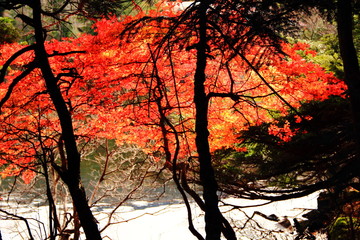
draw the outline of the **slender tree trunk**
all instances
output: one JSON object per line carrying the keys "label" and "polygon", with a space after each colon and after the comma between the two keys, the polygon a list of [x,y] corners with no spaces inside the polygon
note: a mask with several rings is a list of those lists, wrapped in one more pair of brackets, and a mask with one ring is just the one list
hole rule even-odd
{"label": "slender tree trunk", "polygon": [[[344,70],[345,76],[345,81],[348,87],[349,94],[352,107],[353,116],[354,120],[354,131],[358,146],[359,153],[360,149],[360,69],[358,60],[357,56],[357,52],[354,45],[353,32],[353,15],[351,3],[351,0],[338,0],[337,13],[337,27],[340,50],[341,57],[343,61]],[[354,168],[354,172],[360,176],[359,172],[360,168],[360,162],[358,161],[352,165]],[[351,224],[351,231],[351,239],[356,239],[355,232],[353,228],[353,224]],[[350,216],[351,223],[352,221],[352,216]]]}
{"label": "slender tree trunk", "polygon": [[355,124],[356,136],[360,145],[360,71],[359,64],[357,56],[357,52],[354,45],[353,34],[353,15],[351,3],[351,0],[338,0],[337,13],[337,27],[341,58],[342,58],[343,62],[345,77],[345,81],[348,87],[349,94],[352,107],[354,120]]}
{"label": "slender tree trunk", "polygon": [[49,206],[49,235],[50,233],[49,239],[51,240],[55,240],[57,235],[57,231],[59,228],[59,222],[57,216],[56,204],[55,203],[52,192],[51,191],[49,175],[48,170],[48,166],[46,162],[46,158],[45,155],[42,161],[42,166],[44,173],[45,182],[46,186],[46,191],[47,199]]}
{"label": "slender tree trunk", "polygon": [[194,100],[196,107],[196,145],[199,157],[200,167],[200,177],[203,188],[203,196],[205,204],[205,222],[206,240],[219,240],[221,235],[221,230],[222,226],[221,215],[218,205],[218,198],[217,193],[218,187],[215,179],[214,172],[211,162],[211,157],[208,136],[209,138],[208,123],[208,101],[204,85],[206,78],[205,74],[207,58],[206,52],[207,46],[206,26],[207,26],[206,14],[209,4],[205,1],[201,1],[198,19],[199,19],[199,41],[197,45],[197,57],[196,70],[194,78]]}
{"label": "slender tree trunk", "polygon": [[82,187],[80,173],[80,154],[78,150],[73,127],[71,115],[66,105],[65,101],[57,84],[57,80],[52,71],[44,44],[45,40],[45,36],[42,25],[41,12],[41,0],[34,0],[32,4],[33,10],[33,25],[35,29],[36,48],[35,52],[37,63],[41,70],[46,86],[59,118],[62,131],[62,139],[65,146],[67,166],[60,175],[67,186],[72,197],[73,202],[77,211],[79,218],[87,239],[92,240],[101,240],[101,236],[95,219],[88,204],[84,188]]}
{"label": "slender tree trunk", "polygon": [[[345,81],[348,87],[348,91],[350,98],[351,103],[354,122],[354,132],[356,140],[357,140],[358,152],[360,152],[360,71],[359,62],[357,57],[357,53],[356,49],[354,45],[353,32],[353,13],[351,0],[338,0],[337,5],[337,27],[340,50],[341,57],[343,62],[345,77]],[[360,161],[356,161],[352,164],[353,172],[358,173],[358,177],[360,177]]]}

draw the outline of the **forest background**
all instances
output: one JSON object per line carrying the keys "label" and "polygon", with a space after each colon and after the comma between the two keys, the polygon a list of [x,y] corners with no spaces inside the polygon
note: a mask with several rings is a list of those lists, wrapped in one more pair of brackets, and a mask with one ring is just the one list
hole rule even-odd
{"label": "forest background", "polygon": [[[360,88],[358,54],[359,41],[358,6],[357,1],[306,1],[299,3],[288,1],[197,1],[189,3],[187,8],[176,2],[77,1],[27,2],[19,1],[0,1],[2,9],[1,28],[1,156],[3,187],[10,205],[14,196],[22,201],[31,201],[46,193],[46,204],[49,210],[49,223],[41,239],[79,239],[82,231],[88,239],[102,239],[101,232],[115,222],[114,215],[119,207],[132,199],[155,200],[175,186],[187,208],[189,229],[197,239],[236,239],[241,227],[224,217],[219,207],[222,198],[230,196],[249,199],[262,199],[270,202],[300,197],[322,190],[320,210],[304,224],[294,223],[298,240],[313,236],[316,231],[326,231],[331,239],[358,239],[359,171],[358,151],[360,122],[359,108]],[[99,228],[92,209],[105,202],[113,207],[106,225]],[[192,223],[191,204],[196,204],[205,214],[205,235],[201,234]],[[14,219],[28,220],[1,209],[3,214]],[[18,194],[35,189],[27,198]],[[28,238],[35,239],[29,226]],[[74,206],[69,208],[59,206],[67,206],[69,200]],[[230,206],[236,212],[241,206]]]}

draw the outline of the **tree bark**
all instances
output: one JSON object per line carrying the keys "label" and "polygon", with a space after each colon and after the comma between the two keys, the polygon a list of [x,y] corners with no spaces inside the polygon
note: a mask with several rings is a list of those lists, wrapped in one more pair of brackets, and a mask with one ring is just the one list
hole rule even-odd
{"label": "tree bark", "polygon": [[221,235],[221,225],[222,227],[221,214],[218,205],[218,199],[217,192],[218,188],[211,162],[211,157],[208,136],[209,138],[208,123],[208,99],[206,94],[204,85],[206,78],[205,74],[207,58],[206,49],[207,51],[207,42],[206,27],[207,25],[206,14],[209,4],[205,1],[201,1],[199,8],[198,24],[199,30],[199,41],[197,45],[197,58],[196,69],[194,79],[194,100],[196,108],[196,124],[195,128],[196,134],[196,145],[199,157],[200,167],[200,177],[203,188],[203,195],[205,206],[205,224],[206,240],[219,240]]}
{"label": "tree bark", "polygon": [[[360,71],[359,62],[357,56],[357,52],[355,48],[353,36],[353,12],[351,0],[338,0],[337,5],[337,27],[340,50],[340,52],[343,63],[345,78],[345,82],[348,87],[348,92],[350,100],[352,106],[352,110],[354,122],[354,132],[355,138],[357,142],[358,150],[360,150]],[[355,161],[352,165],[354,173],[359,173],[360,165],[360,161]]]}
{"label": "tree bark", "polygon": [[88,204],[84,188],[82,187],[80,173],[80,165],[81,157],[78,150],[72,122],[72,118],[65,101],[57,84],[57,80],[53,73],[48,59],[48,55],[44,47],[45,37],[44,30],[42,25],[41,12],[41,0],[34,0],[32,4],[33,12],[33,26],[35,30],[35,37],[36,41],[35,56],[38,65],[41,70],[43,77],[45,81],[47,90],[53,103],[59,118],[62,131],[62,139],[65,146],[67,165],[60,175],[67,186],[71,195],[81,223],[87,239],[96,240],[101,240],[101,236],[95,219]]}
{"label": "tree bark", "polygon": [[357,52],[354,45],[353,34],[353,15],[351,3],[351,0],[338,0],[337,13],[337,27],[340,50],[341,57],[343,62],[345,78],[345,81],[348,87],[349,94],[352,105],[354,116],[357,139],[360,140],[360,71],[359,64],[357,56]]}

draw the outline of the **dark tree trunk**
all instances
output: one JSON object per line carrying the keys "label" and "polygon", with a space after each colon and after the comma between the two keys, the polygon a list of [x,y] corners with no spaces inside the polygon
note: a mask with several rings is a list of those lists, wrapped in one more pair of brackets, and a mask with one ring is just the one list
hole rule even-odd
{"label": "dark tree trunk", "polygon": [[[351,0],[338,0],[337,4],[337,27],[341,58],[342,58],[344,67],[345,81],[348,87],[348,91],[352,107],[352,111],[354,120],[354,131],[355,137],[357,141],[358,147],[358,153],[360,150],[360,69],[358,60],[357,56],[357,52],[354,45],[353,32],[353,14],[352,9]],[[360,168],[360,161],[355,161],[352,165],[353,172],[359,176]]]}
{"label": "dark tree trunk", "polygon": [[32,4],[33,10],[33,25],[35,29],[36,48],[35,50],[36,60],[45,81],[47,89],[58,115],[62,131],[62,137],[65,147],[67,164],[66,169],[63,169],[60,175],[67,186],[71,195],[81,223],[87,239],[96,240],[101,240],[101,236],[95,219],[88,204],[84,188],[82,187],[80,173],[80,154],[78,150],[70,113],[68,109],[65,101],[57,84],[57,80],[53,73],[48,60],[48,56],[44,45],[45,37],[41,17],[41,4],[40,0],[34,0]]}
{"label": "dark tree trunk", "polygon": [[[347,85],[351,103],[354,121],[354,130],[358,148],[358,153],[360,150],[360,69],[356,49],[354,45],[353,32],[352,33],[353,25],[353,15],[351,3],[351,0],[338,0],[337,13],[337,27],[341,58],[342,58],[344,67],[345,81]],[[351,165],[354,172],[358,174],[358,177],[360,177],[360,163],[357,159],[357,161]],[[356,239],[355,232],[353,228],[350,230],[351,234],[351,239]]]}
{"label": "dark tree trunk", "polygon": [[206,78],[205,74],[207,58],[206,52],[207,48],[207,44],[206,27],[207,23],[206,16],[206,12],[208,8],[208,3],[205,1],[201,1],[200,6],[198,20],[199,18],[199,41],[197,45],[197,57],[196,70],[194,78],[194,100],[196,107],[196,145],[199,157],[200,167],[200,176],[203,189],[203,196],[205,204],[205,222],[206,240],[219,240],[221,235],[222,222],[221,214],[218,205],[218,198],[217,193],[218,187],[215,179],[214,172],[211,162],[211,157],[208,136],[209,136],[208,125],[208,101],[204,85]]}
{"label": "dark tree trunk", "polygon": [[353,35],[352,31],[353,27],[353,15],[351,3],[351,0],[338,0],[337,13],[337,25],[338,35],[341,57],[343,61],[344,70],[345,76],[345,81],[348,87],[349,94],[353,110],[356,134],[357,139],[360,144],[360,71],[359,64],[357,56],[357,52],[354,45]]}

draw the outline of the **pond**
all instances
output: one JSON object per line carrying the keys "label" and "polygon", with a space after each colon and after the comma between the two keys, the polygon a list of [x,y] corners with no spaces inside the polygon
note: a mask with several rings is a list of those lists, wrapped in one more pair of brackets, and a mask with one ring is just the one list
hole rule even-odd
{"label": "pond", "polygon": [[[116,224],[110,226],[102,233],[103,239],[146,240],[185,240],[197,240],[191,234],[188,228],[186,207],[178,200],[172,201],[149,201],[133,200],[128,203],[118,208],[112,218],[112,222]],[[229,208],[224,206],[221,208],[227,218],[238,226],[237,233],[238,239],[244,240],[263,239],[295,239],[295,234],[294,229],[289,228],[285,228],[277,222],[268,220],[259,215],[255,215],[252,220],[248,221],[244,227],[246,220],[256,212],[260,212],[266,216],[275,215],[281,219],[286,218],[292,222],[294,218],[301,219],[303,214],[312,209],[317,209],[317,200],[318,192],[308,196],[296,199],[276,202],[264,206],[241,208],[243,209],[227,212]],[[34,199],[31,203],[23,204],[15,199],[5,204],[1,204],[1,209],[17,215],[27,218],[35,239],[44,239],[48,216],[48,209],[40,199]],[[25,222],[5,214],[1,213],[0,227],[1,226],[2,240],[24,239],[28,239],[28,235]],[[99,223],[100,228],[107,224],[109,214],[114,207],[107,203],[103,203],[92,209]],[[200,233],[204,234],[204,229],[203,212],[192,203],[193,219],[194,224]],[[224,202],[244,206],[253,206],[263,203],[261,201],[227,198]],[[324,235],[318,235],[316,239],[326,239]],[[71,210],[71,205],[66,206]],[[59,205],[59,210],[63,207]],[[84,235],[80,239],[85,239]]]}
{"label": "pond", "polygon": [[[111,213],[118,204],[128,197],[130,199],[121,204],[112,215],[111,222],[114,223],[101,233],[104,239],[145,240],[185,240],[197,239],[188,231],[187,212],[180,195],[171,181],[167,181],[171,176],[155,174],[144,181],[141,187],[138,182],[142,180],[141,169],[145,168],[150,173],[156,173],[157,167],[144,165],[139,157],[131,166],[139,165],[131,171],[127,170],[122,172],[124,161],[117,160],[117,165],[110,166],[110,170],[117,170],[115,176],[107,175],[107,179],[97,186],[103,162],[87,161],[82,165],[83,180],[91,203],[96,203],[92,209],[101,228],[106,225]],[[252,216],[255,211],[267,216],[277,216],[280,220],[286,218],[292,223],[294,218],[301,220],[304,213],[317,208],[317,192],[308,196],[296,199],[271,203],[263,206],[253,207],[264,202],[260,201],[229,198],[225,198],[223,202],[248,207],[230,211],[228,206],[222,206],[221,210],[230,222],[237,226],[236,230],[238,238],[242,240],[263,239],[295,239],[294,229],[282,227],[278,221],[271,221],[258,214]],[[7,212],[0,212],[0,228],[3,240],[29,239],[25,223],[20,217],[27,218],[33,235],[35,239],[45,239],[48,221],[48,203],[46,199],[44,178],[39,176],[29,185],[19,184],[13,185],[14,178],[2,179],[0,209]],[[66,221],[66,214],[72,213],[72,207],[69,195],[63,186],[55,181],[51,181],[52,186],[56,182],[57,211]],[[203,212],[192,202],[193,221],[196,228],[204,235],[204,227]],[[316,239],[327,239],[322,235],[318,235]],[[96,191],[95,198],[90,196]],[[83,235],[81,239],[86,239]],[[11,190],[12,194],[8,195]]]}

